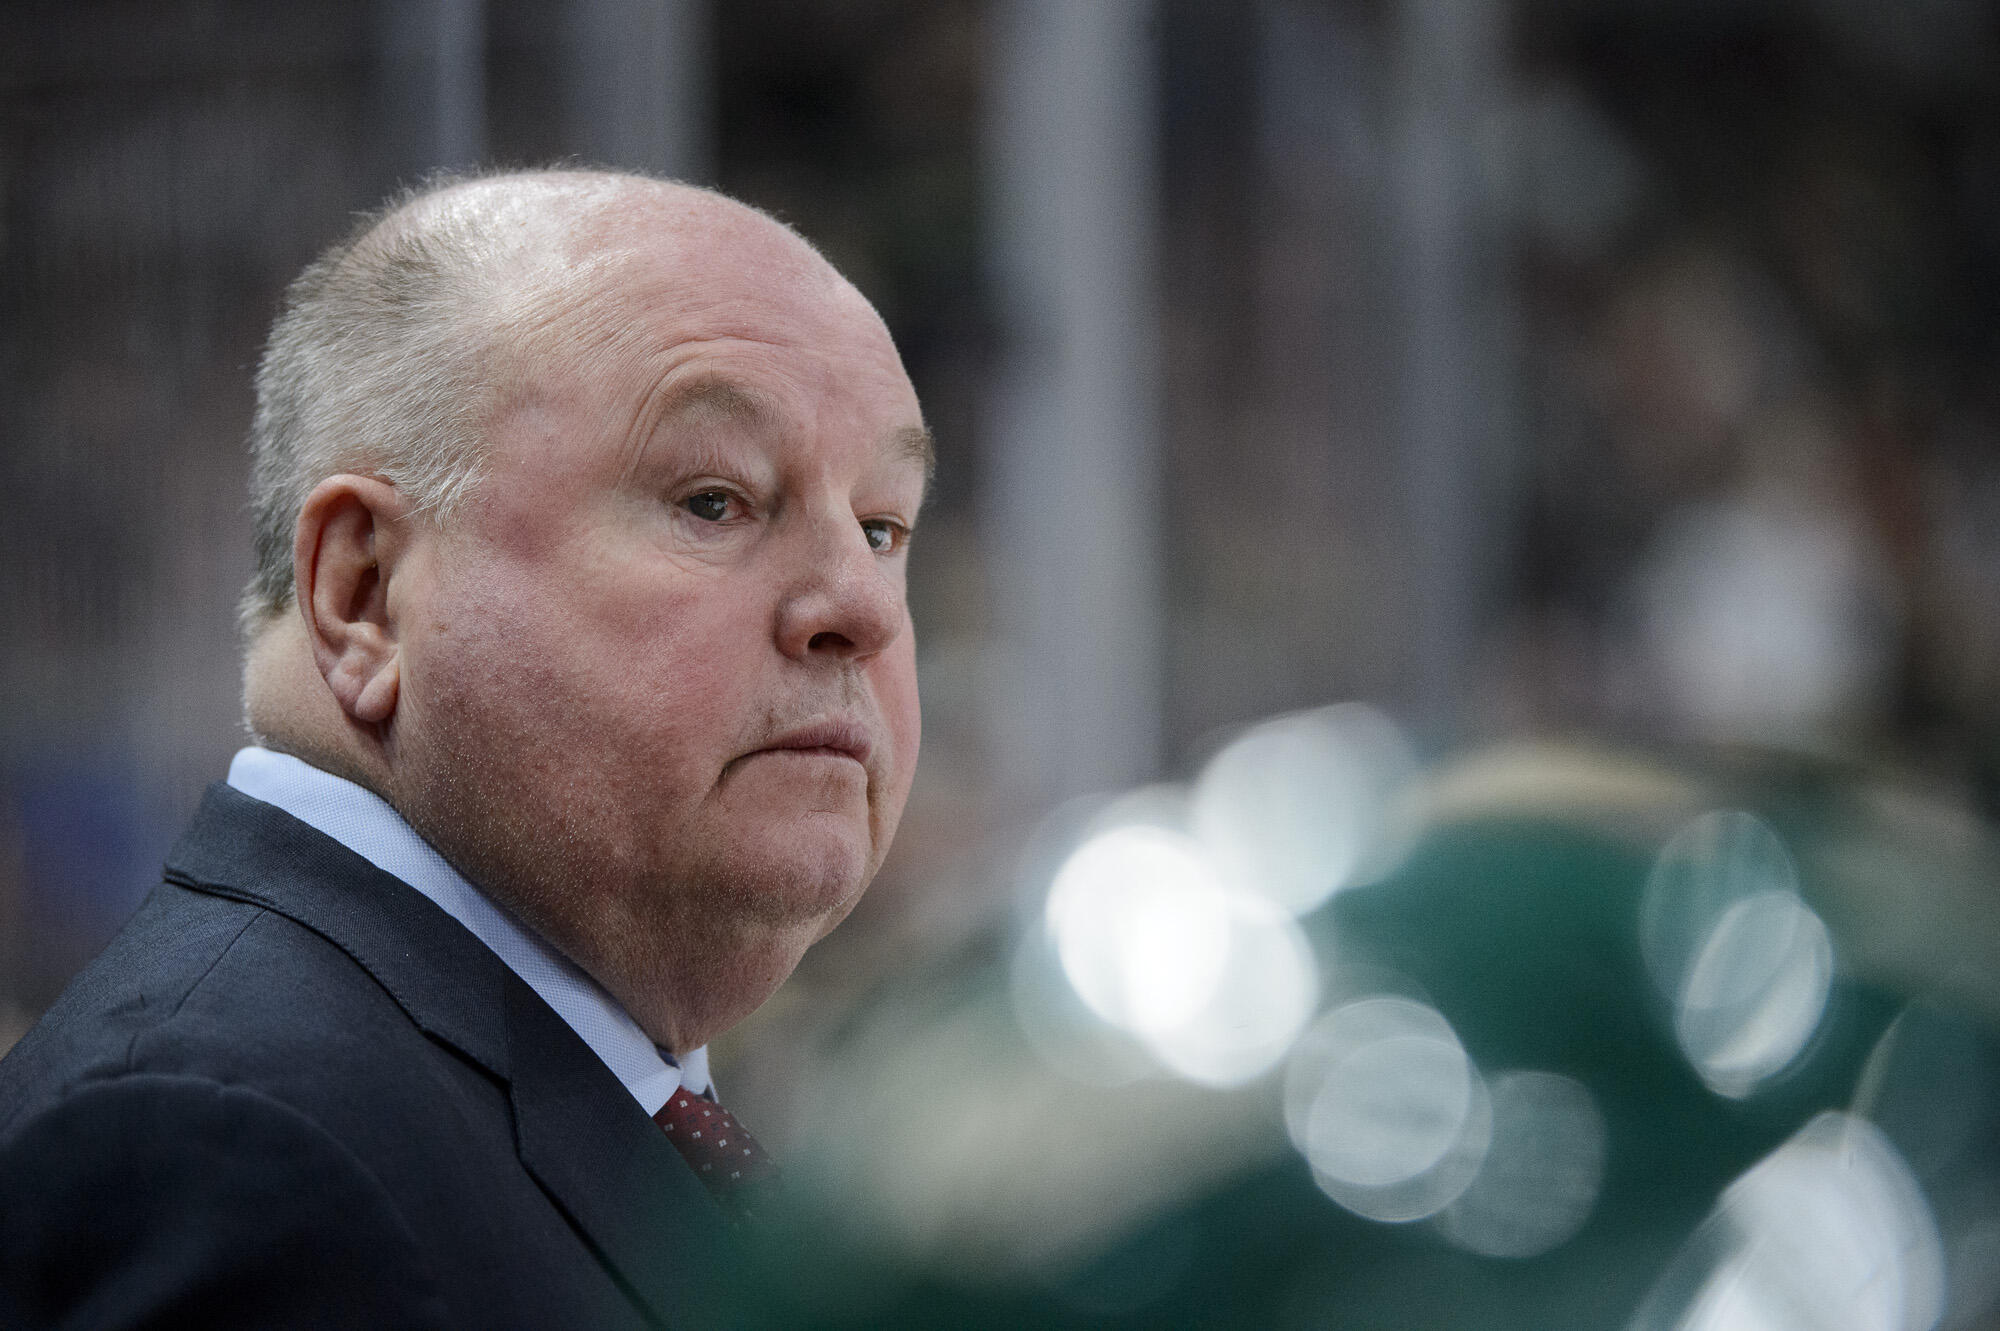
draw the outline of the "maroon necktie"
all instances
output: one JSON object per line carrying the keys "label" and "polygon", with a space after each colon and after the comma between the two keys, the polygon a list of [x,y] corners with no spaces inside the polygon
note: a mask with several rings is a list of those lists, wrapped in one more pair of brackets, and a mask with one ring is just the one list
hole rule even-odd
{"label": "maroon necktie", "polygon": [[714,1196],[739,1208],[748,1198],[746,1188],[775,1178],[777,1170],[769,1155],[727,1110],[711,1100],[679,1088],[653,1117],[672,1143]]}

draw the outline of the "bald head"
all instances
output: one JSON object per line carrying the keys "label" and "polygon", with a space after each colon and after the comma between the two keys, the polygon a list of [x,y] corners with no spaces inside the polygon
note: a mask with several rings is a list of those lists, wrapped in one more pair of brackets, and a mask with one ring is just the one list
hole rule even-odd
{"label": "bald head", "polygon": [[286,614],[294,600],[293,535],[302,504],[320,479],[344,472],[378,476],[396,487],[415,511],[447,518],[479,481],[486,429],[516,396],[533,390],[537,360],[569,344],[617,338],[619,330],[592,316],[632,246],[679,250],[680,300],[707,301],[709,282],[729,283],[742,265],[776,265],[795,281],[845,284],[805,241],[771,217],[709,190],[622,172],[538,171],[437,179],[365,215],[291,284],[256,375],[256,412],[250,433],[255,569],[243,601],[244,626],[253,635]]}

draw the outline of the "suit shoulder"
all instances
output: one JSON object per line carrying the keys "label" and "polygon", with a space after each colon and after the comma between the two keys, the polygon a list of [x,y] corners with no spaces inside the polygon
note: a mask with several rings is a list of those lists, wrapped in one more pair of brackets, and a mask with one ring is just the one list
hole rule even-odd
{"label": "suit shoulder", "polygon": [[259,1087],[311,1114],[328,1093],[379,1079],[387,1065],[410,1071],[436,1052],[365,968],[328,940],[296,921],[266,907],[162,884],[123,931],[0,1065],[0,1133],[18,1118],[101,1081],[142,1073]]}
{"label": "suit shoulder", "polygon": [[0,1061],[0,1132],[16,1117],[65,1093],[72,1084],[115,1073],[126,1066],[132,1044],[139,1034],[168,1015],[260,913],[253,905],[207,898],[164,884],[154,890],[101,954],[76,975],[43,1017]]}
{"label": "suit shoulder", "polygon": [[166,1324],[199,1309],[203,1325],[431,1326],[445,1323],[444,1307],[411,1229],[370,1169],[307,1116],[255,1090],[189,1077],[136,1074],[95,1082],[24,1118],[0,1144],[0,1322],[10,1326]]}

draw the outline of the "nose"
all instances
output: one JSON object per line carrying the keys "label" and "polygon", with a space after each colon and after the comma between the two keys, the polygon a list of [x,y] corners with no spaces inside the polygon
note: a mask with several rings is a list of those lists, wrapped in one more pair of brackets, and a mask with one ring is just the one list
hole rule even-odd
{"label": "nose", "polygon": [[796,659],[828,658],[866,660],[890,646],[906,628],[907,608],[900,572],[872,549],[858,522],[849,517],[821,523],[818,539],[798,543],[791,555],[796,562],[791,587],[779,605],[778,640],[780,649]]}

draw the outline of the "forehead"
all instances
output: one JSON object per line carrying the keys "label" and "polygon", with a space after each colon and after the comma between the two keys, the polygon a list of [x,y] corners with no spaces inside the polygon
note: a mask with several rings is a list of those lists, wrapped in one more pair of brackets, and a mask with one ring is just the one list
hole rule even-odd
{"label": "forehead", "polygon": [[526,250],[521,283],[530,316],[576,342],[720,339],[776,340],[893,353],[886,331],[865,298],[799,237],[774,221],[734,201],[681,187],[648,185],[624,196],[554,213],[550,232]]}
{"label": "forehead", "polygon": [[516,405],[586,399],[634,444],[670,414],[714,422],[784,426],[809,437],[870,439],[875,452],[928,473],[931,448],[914,393],[887,330],[867,300],[801,239],[760,214],[713,196],[663,187],[657,192],[577,211],[526,253],[495,312],[512,355],[506,395]]}
{"label": "forehead", "polygon": [[705,353],[748,362],[788,355],[798,371],[835,368],[858,388],[908,390],[907,379],[887,330],[867,300],[800,238],[759,213],[720,198],[661,190],[574,216],[520,285],[519,305],[510,318],[559,360],[574,357],[601,367],[618,359],[651,364]]}

